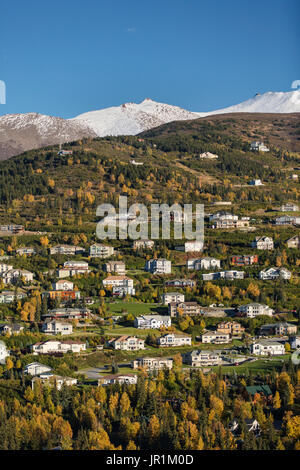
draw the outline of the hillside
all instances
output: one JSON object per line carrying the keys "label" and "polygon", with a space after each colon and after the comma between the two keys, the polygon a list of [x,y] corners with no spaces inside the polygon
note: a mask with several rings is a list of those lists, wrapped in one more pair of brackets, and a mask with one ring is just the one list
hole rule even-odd
{"label": "hillside", "polygon": [[[136,135],[140,133],[174,121],[187,121],[196,119],[200,117],[213,120],[218,119],[224,120],[224,113],[237,116],[237,120],[244,119],[253,122],[264,122],[264,130],[260,129],[259,124],[253,124],[248,131],[265,136],[277,132],[278,139],[271,137],[275,144],[288,136],[292,141],[295,122],[299,119],[300,105],[300,89],[290,92],[270,92],[256,96],[242,103],[224,109],[207,112],[191,112],[177,106],[157,102],[148,98],[139,103],[125,103],[121,105],[88,112],[71,119],[66,119],[34,113],[6,115],[0,117],[0,160],[5,159],[31,149],[43,146],[69,142],[85,137],[96,137],[126,135]],[[241,128],[240,133],[248,137],[246,130]],[[279,122],[273,122],[276,115]],[[291,130],[281,128],[291,126]],[[296,150],[291,145],[289,150]],[[270,121],[273,123],[271,129],[269,125]],[[244,125],[248,129],[248,122]]]}
{"label": "hillside", "polygon": [[174,138],[179,132],[181,141],[189,137],[194,140],[199,140],[203,143],[209,143],[212,141],[217,144],[221,137],[224,137],[231,146],[238,140],[242,146],[246,143],[245,150],[252,140],[262,140],[265,144],[294,152],[300,152],[300,113],[283,114],[263,113],[229,113],[203,117],[199,119],[187,122],[173,122],[145,132],[141,133],[141,137],[147,138],[165,144]]}
{"label": "hillside", "polygon": [[[269,207],[286,201],[299,199],[299,184],[289,179],[292,173],[299,173],[299,154],[288,150],[299,148],[298,131],[298,115],[284,116],[256,116],[253,120],[234,115],[205,118],[193,121],[170,123],[138,136],[95,138],[85,138],[64,147],[73,151],[73,155],[59,156],[57,146],[33,150],[0,163],[0,222],[12,220],[25,224],[32,229],[48,228],[54,225],[60,227],[82,223],[94,224],[97,205],[103,202],[116,203],[120,194],[128,195],[130,203],[134,202],[201,203],[208,205],[222,201],[230,201],[234,209],[244,214],[263,213]],[[249,152],[249,143],[255,138],[262,138],[267,143],[279,143],[276,147],[271,146],[271,151],[266,154]],[[199,158],[199,153],[209,151],[220,156],[215,160],[203,160]],[[260,178],[265,185],[258,188],[249,186],[250,178]]]}

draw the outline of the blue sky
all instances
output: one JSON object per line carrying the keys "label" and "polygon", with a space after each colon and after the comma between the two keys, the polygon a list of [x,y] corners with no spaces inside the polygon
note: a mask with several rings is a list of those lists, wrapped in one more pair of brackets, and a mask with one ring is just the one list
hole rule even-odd
{"label": "blue sky", "polygon": [[86,111],[117,105],[130,101],[139,102],[147,97],[195,111],[207,111],[235,104],[251,97],[257,92],[290,90],[292,80],[300,79],[299,49],[300,39],[299,17],[300,9],[300,0],[58,0],[11,0],[1,7],[0,46],[0,79],[7,83],[7,104],[0,104],[0,114],[13,113],[36,112],[64,117],[72,117]]}

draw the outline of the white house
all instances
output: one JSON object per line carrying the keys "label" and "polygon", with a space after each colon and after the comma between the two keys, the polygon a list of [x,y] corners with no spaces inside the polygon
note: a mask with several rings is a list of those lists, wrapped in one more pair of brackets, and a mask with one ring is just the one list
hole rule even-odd
{"label": "white house", "polygon": [[26,294],[12,291],[3,291],[1,292],[0,293],[0,303],[6,303],[4,304],[12,303],[15,299],[20,300],[26,297]]}
{"label": "white house", "polygon": [[117,338],[112,338],[107,341],[107,346],[112,348],[116,350],[121,350],[132,351],[141,350],[145,348],[144,343],[145,345],[145,340],[137,337],[133,336],[124,335]]}
{"label": "white house", "polygon": [[84,253],[85,249],[82,247],[70,245],[56,245],[58,246],[51,247],[50,250],[50,254],[72,255],[79,254],[80,252],[80,254]]}
{"label": "white house", "polygon": [[250,350],[251,354],[258,355],[266,356],[281,355],[285,354],[285,348],[284,344],[275,341],[265,340],[260,340],[255,342],[250,345]]}
{"label": "white house", "polygon": [[162,295],[162,302],[164,305],[168,305],[171,302],[176,302],[176,303],[185,301],[185,295],[181,293],[175,292],[167,292]]}
{"label": "white house", "polygon": [[155,357],[142,357],[144,358],[139,358],[135,359],[132,363],[132,368],[136,369],[140,367],[150,371],[154,370],[158,370],[166,368],[171,369],[173,366],[173,359],[169,358]]}
{"label": "white house", "polygon": [[191,336],[186,335],[182,335],[170,333],[171,334],[166,334],[158,338],[157,342],[160,347],[171,347],[186,346],[190,346],[191,344],[191,340],[192,340]]}
{"label": "white house", "polygon": [[299,206],[297,204],[291,203],[286,203],[282,205],[281,204],[280,210],[283,212],[295,212],[299,211]]}
{"label": "white house", "polygon": [[113,294],[121,296],[124,295],[135,295],[135,289],[133,286],[133,279],[130,278],[126,276],[109,276],[102,281],[104,287],[107,288],[112,288],[112,290]]}
{"label": "white house", "polygon": [[231,341],[230,334],[226,333],[221,333],[217,331],[208,331],[203,334],[202,335],[201,339],[202,343],[211,344],[209,343],[216,344],[226,344],[230,342]]}
{"label": "white house", "polygon": [[102,244],[93,244],[92,246],[91,244],[89,251],[90,257],[98,257],[104,259],[102,258],[107,258],[113,255],[114,253],[114,247],[109,246]]}
{"label": "white house", "polygon": [[0,276],[4,273],[13,269],[13,266],[12,265],[8,265],[3,263],[0,263]]}
{"label": "white house", "polygon": [[205,282],[206,281],[222,279],[229,280],[240,279],[244,279],[244,275],[245,275],[244,271],[228,270],[229,271],[212,272],[214,273],[202,274],[202,277]]}
{"label": "white house", "polygon": [[145,270],[153,274],[170,274],[171,272],[171,261],[164,259],[151,259],[147,261],[146,260]]}
{"label": "white house", "polygon": [[72,324],[55,320],[51,320],[53,321],[47,321],[42,324],[42,328],[41,329],[44,334],[53,335],[59,335],[57,334],[65,335],[69,335],[73,333],[73,328]]}
{"label": "white house", "polygon": [[36,249],[31,247],[21,247],[17,249],[16,248],[16,253],[21,256],[26,255],[26,256],[30,256],[36,254]]}
{"label": "white house", "polygon": [[292,216],[283,216],[275,219],[275,224],[280,226],[285,225],[300,225],[300,217]]}
{"label": "white house", "polygon": [[34,362],[29,364],[24,367],[24,374],[28,374],[34,376],[40,375],[40,374],[44,373],[49,372],[52,370],[51,367],[48,366],[44,364],[38,363],[40,362]]}
{"label": "white house", "polygon": [[215,269],[220,268],[220,260],[212,257],[202,257],[204,258],[195,259],[191,259],[187,260],[187,269],[191,270],[192,269],[196,270],[209,269]]}
{"label": "white house", "polygon": [[1,275],[2,281],[5,284],[13,284],[18,280],[23,278],[24,282],[29,282],[33,281],[34,274],[31,272],[26,270],[18,269],[12,269],[8,271],[6,271]]}
{"label": "white house", "polygon": [[246,317],[251,318],[256,318],[254,317],[259,316],[263,315],[271,317],[275,311],[266,305],[261,304],[257,303],[248,303],[250,304],[243,305],[238,308],[238,311],[246,316]]}
{"label": "white house", "polygon": [[78,341],[69,341],[47,340],[49,341],[41,342],[37,343],[31,346],[34,355],[41,354],[62,353],[66,353],[70,351],[76,353],[86,350],[86,343]]}
{"label": "white house", "polygon": [[6,358],[10,355],[9,352],[6,347],[5,343],[2,341],[0,341],[0,364],[5,364],[6,362]]}
{"label": "white house", "polygon": [[270,151],[268,147],[262,142],[258,141],[252,141],[250,145],[250,150],[253,151],[264,152],[268,152]]}
{"label": "white house", "polygon": [[299,349],[300,347],[300,336],[294,335],[296,336],[291,336],[289,340],[290,344],[292,349]]}
{"label": "white house", "polygon": [[109,375],[101,377],[98,380],[98,386],[102,386],[111,385],[117,383],[122,384],[126,384],[130,385],[133,384],[137,384],[137,378],[138,378],[137,374],[125,374],[123,375],[120,374],[116,375]]}
{"label": "white house", "polygon": [[259,276],[260,280],[272,280],[280,278],[284,280],[287,280],[291,278],[291,272],[285,268],[278,268],[273,267],[260,271]]}
{"label": "white house", "polygon": [[155,315],[141,315],[143,316],[135,317],[134,321],[134,325],[136,328],[143,329],[159,329],[163,327],[167,328],[171,326],[171,317],[169,316]]}
{"label": "white house", "polygon": [[261,180],[262,179],[253,179],[249,181],[249,185],[252,186],[262,186],[263,184]]}
{"label": "white house", "polygon": [[53,289],[56,291],[72,291],[74,288],[74,283],[70,281],[66,280],[60,280],[52,284]]}
{"label": "white house", "polygon": [[273,250],[274,248],[274,242],[272,238],[273,237],[261,236],[257,236],[251,244],[251,247],[254,248],[261,250]]}
{"label": "white house", "polygon": [[63,268],[58,270],[58,277],[60,278],[71,277],[78,274],[82,274],[89,273],[89,266],[87,262],[81,261],[67,261],[66,263],[65,261]]}
{"label": "white house", "polygon": [[145,249],[152,250],[154,246],[154,241],[152,240],[145,239],[141,239],[139,240],[135,240],[133,243],[133,248],[134,250]]}
{"label": "white house", "polygon": [[202,241],[188,241],[184,243],[183,248],[182,248],[184,252],[199,252],[203,250],[203,245],[204,245]]}
{"label": "white house", "polygon": [[183,355],[183,362],[194,367],[199,367],[212,366],[219,365],[221,362],[221,358],[219,354],[213,351],[195,350],[194,350]]}
{"label": "white house", "polygon": [[32,389],[34,389],[35,384],[40,382],[40,383],[49,385],[51,387],[56,387],[57,390],[59,390],[64,386],[71,386],[76,385],[78,380],[75,378],[60,376],[54,374],[50,373],[43,373],[38,376],[34,377],[31,382],[32,386]]}

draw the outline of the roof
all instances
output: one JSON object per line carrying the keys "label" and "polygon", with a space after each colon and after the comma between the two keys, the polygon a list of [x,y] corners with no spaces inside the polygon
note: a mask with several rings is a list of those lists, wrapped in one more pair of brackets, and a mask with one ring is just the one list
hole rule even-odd
{"label": "roof", "polygon": [[261,393],[266,396],[272,395],[272,392],[269,386],[267,385],[257,385],[255,386],[247,386],[246,389],[248,393],[252,396],[256,394],[257,393]]}

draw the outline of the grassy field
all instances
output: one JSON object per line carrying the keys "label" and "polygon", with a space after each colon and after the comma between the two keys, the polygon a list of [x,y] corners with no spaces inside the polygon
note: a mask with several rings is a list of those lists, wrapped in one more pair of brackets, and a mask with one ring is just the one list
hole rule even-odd
{"label": "grassy field", "polygon": [[122,314],[122,311],[126,310],[125,311],[134,315],[149,314],[153,314],[158,313],[158,309],[162,308],[161,304],[151,303],[144,303],[133,300],[128,302],[122,301],[106,302],[106,306],[110,313],[118,314]]}

